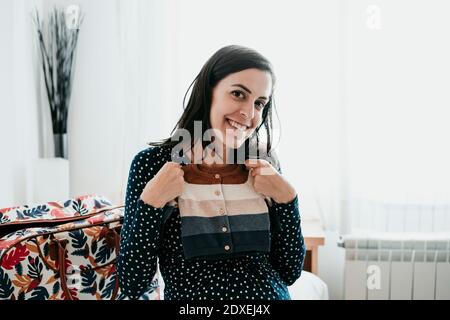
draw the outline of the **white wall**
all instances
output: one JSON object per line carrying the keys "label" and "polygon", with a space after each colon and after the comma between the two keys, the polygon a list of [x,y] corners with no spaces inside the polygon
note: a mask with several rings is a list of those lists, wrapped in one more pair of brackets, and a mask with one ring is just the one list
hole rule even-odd
{"label": "white wall", "polygon": [[12,53],[11,47],[12,41],[12,35],[11,31],[12,19],[11,15],[12,9],[12,1],[2,1],[0,4],[0,41],[5,44],[0,52],[0,70],[2,70],[0,77],[0,117],[2,124],[0,127],[1,147],[0,166],[0,180],[10,182],[0,184],[0,194],[2,203],[10,203],[15,200],[14,191],[14,182],[12,169],[14,161],[14,155],[6,156],[9,154],[14,154],[15,149],[15,144],[13,139],[11,139],[11,133],[16,131],[15,125],[15,121],[5,121],[5,119],[10,119],[13,114],[12,101],[12,94],[11,96],[12,87],[11,83],[12,79],[12,65],[11,67]]}

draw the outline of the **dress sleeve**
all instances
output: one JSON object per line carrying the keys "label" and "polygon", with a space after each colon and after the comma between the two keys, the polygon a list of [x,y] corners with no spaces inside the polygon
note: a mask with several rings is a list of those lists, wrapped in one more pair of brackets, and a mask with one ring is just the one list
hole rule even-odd
{"label": "dress sleeve", "polygon": [[138,299],[141,295],[147,291],[156,272],[157,266],[157,254],[159,247],[161,226],[163,222],[163,216],[164,208],[156,208],[146,203],[139,198],[148,181],[152,179],[163,165],[162,156],[159,148],[149,148],[138,153],[132,161],[129,173],[126,193],[124,221],[121,232],[120,249],[117,264],[117,269],[119,284],[122,293],[131,299]]}
{"label": "dress sleeve", "polygon": [[[303,267],[306,249],[300,223],[301,222],[298,201],[298,195],[290,202],[285,204],[276,203],[274,200],[269,208],[269,214],[271,218],[271,244],[270,257],[271,263],[274,268],[279,274],[281,278],[288,286],[291,285],[300,277]],[[277,169],[281,174],[281,169],[278,163]]]}

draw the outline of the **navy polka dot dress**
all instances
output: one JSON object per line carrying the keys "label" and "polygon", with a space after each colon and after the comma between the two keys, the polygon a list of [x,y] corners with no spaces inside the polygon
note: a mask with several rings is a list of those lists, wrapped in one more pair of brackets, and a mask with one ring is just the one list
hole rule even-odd
{"label": "navy polka dot dress", "polygon": [[274,203],[269,209],[271,224],[271,244],[269,253],[257,252],[239,256],[215,260],[189,259],[184,258],[181,236],[181,220],[177,207],[168,217],[166,208],[154,208],[141,200],[140,195],[148,181],[155,175],[166,162],[171,161],[170,147],[150,147],[138,153],[133,159],[129,174],[125,205],[125,214],[121,237],[120,252],[117,264],[117,269],[121,291],[131,299],[138,299],[150,285],[157,269],[158,258],[161,273],[165,284],[164,297],[169,300],[228,300],[237,299],[260,300],[285,300],[290,299],[287,286],[293,284],[301,275],[305,253],[304,239],[301,232],[299,210],[297,197],[287,204]]}

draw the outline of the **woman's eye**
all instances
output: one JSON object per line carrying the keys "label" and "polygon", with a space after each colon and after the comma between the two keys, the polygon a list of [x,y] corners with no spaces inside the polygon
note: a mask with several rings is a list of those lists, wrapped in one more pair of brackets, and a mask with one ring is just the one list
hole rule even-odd
{"label": "woman's eye", "polygon": [[[230,93],[235,97],[241,99],[245,99],[245,93],[242,93],[244,92],[237,90],[235,90]],[[256,104],[255,104],[258,109],[259,110],[263,109],[265,105],[263,101],[257,101]]]}
{"label": "woman's eye", "polygon": [[236,90],[234,91],[232,91],[232,95],[238,98],[242,97],[243,99],[245,96],[242,91]]}
{"label": "woman's eye", "polygon": [[258,108],[259,109],[263,109],[265,105],[264,102],[260,101],[259,100],[256,104]]}

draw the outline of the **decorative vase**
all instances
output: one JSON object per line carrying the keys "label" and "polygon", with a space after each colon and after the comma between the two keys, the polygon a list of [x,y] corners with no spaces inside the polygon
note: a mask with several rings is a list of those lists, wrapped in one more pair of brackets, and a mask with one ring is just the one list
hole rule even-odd
{"label": "decorative vase", "polygon": [[55,156],[57,158],[61,158],[68,159],[67,137],[67,133],[63,133],[65,134],[54,134],[54,138]]}

